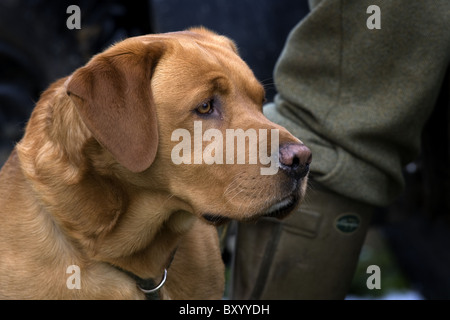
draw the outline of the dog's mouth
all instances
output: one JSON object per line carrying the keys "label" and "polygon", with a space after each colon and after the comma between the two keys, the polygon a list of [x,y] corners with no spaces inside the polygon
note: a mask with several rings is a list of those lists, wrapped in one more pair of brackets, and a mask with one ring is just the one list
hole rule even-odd
{"label": "dog's mouth", "polygon": [[[261,213],[255,215],[250,218],[244,219],[244,221],[254,221],[261,217],[271,217],[279,219],[283,219],[287,216],[298,206],[300,199],[299,195],[294,194],[287,197],[279,201],[272,205]],[[208,213],[201,216],[209,223],[215,226],[219,226],[228,222],[233,219],[221,215],[215,214],[210,214]]]}
{"label": "dog's mouth", "polygon": [[300,198],[298,195],[291,195],[276,203],[271,206],[267,209],[263,215],[265,217],[273,217],[278,219],[282,219],[289,215],[294,209],[298,206]]}
{"label": "dog's mouth", "polygon": [[231,219],[220,215],[212,214],[203,214],[202,217],[209,223],[215,226],[219,226],[228,222],[232,220]]}

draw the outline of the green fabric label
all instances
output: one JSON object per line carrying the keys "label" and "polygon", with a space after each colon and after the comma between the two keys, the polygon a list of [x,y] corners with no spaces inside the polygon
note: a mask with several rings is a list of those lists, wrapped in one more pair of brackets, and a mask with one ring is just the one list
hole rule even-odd
{"label": "green fabric label", "polygon": [[335,226],[339,231],[346,234],[350,234],[356,231],[358,228],[360,224],[360,219],[358,215],[351,213],[347,213],[340,216],[336,219]]}

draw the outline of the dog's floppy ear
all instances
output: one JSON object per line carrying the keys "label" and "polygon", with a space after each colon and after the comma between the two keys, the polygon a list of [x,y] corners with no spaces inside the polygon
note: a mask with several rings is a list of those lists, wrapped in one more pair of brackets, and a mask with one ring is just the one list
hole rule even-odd
{"label": "dog's floppy ear", "polygon": [[134,172],[142,172],[151,165],[155,158],[158,146],[158,131],[156,113],[150,85],[153,69],[165,50],[164,42],[158,41],[146,43],[136,40],[127,40],[126,44],[121,43],[96,56],[85,66],[75,71],[66,83],[67,92],[74,103],[83,121],[100,144],[108,150],[121,165]]}

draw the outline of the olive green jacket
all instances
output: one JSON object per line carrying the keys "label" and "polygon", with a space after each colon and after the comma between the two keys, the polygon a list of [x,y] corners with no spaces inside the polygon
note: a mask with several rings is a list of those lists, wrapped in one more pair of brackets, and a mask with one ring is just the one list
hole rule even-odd
{"label": "olive green jacket", "polygon": [[[374,205],[387,205],[399,194],[403,187],[402,168],[417,157],[420,147],[421,131],[435,104],[450,58],[450,0],[310,0],[312,12],[292,30],[275,69],[275,83],[278,93],[274,103],[265,107],[265,113],[270,119],[283,125],[306,144],[313,152],[311,171],[312,178],[324,186],[342,195]],[[380,29],[368,29],[367,22],[372,25],[376,16],[367,8],[374,4],[381,8],[378,21]]]}

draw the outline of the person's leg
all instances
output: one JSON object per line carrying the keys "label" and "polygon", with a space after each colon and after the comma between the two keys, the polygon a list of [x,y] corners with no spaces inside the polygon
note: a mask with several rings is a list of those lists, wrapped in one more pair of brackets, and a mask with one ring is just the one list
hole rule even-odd
{"label": "person's leg", "polygon": [[[269,119],[285,127],[311,149],[313,156],[310,175],[312,186],[299,210],[283,221],[264,219],[253,225],[239,224],[233,278],[233,299],[324,299],[345,297],[353,276],[358,257],[371,217],[372,207],[388,205],[403,188],[402,166],[414,159],[418,153],[422,128],[433,107],[450,58],[450,35],[444,31],[450,29],[450,2],[443,0],[424,2],[377,0],[310,0],[312,11],[291,33],[275,69],[275,82],[278,92],[274,104],[265,107],[264,112]],[[366,23],[373,13],[367,9],[374,4],[380,8],[381,29],[368,29]]]}
{"label": "person's leg", "polygon": [[343,299],[347,293],[356,267],[359,254],[372,214],[370,206],[346,198],[322,189],[310,189],[307,199],[300,209],[283,221],[265,218],[254,224],[239,224],[233,280],[233,299]]}

